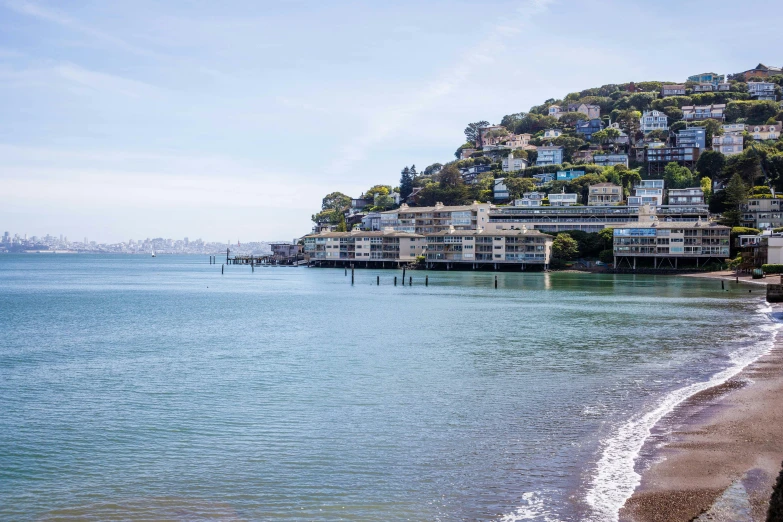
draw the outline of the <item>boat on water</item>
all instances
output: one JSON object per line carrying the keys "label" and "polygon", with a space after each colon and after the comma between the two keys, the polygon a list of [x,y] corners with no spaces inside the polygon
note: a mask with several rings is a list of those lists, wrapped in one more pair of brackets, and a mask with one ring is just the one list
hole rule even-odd
{"label": "boat on water", "polygon": [[151,253],[151,257],[155,258],[156,256],[155,251],[154,253],[154,249],[152,249]]}

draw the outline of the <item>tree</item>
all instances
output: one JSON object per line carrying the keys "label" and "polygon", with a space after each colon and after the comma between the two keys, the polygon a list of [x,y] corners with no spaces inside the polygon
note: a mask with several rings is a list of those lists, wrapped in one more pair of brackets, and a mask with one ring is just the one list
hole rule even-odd
{"label": "tree", "polygon": [[476,147],[475,143],[471,142],[467,142],[459,147],[458,148],[455,152],[455,156],[457,159],[461,159],[463,149],[472,149]]}
{"label": "tree", "polygon": [[588,119],[587,115],[580,112],[566,112],[560,116],[559,120],[561,124],[570,126],[574,127],[578,121],[583,121]]}
{"label": "tree", "polygon": [[443,166],[442,164],[438,163],[434,163],[425,168],[423,175],[428,176],[438,173]]}
{"label": "tree", "polygon": [[[413,190],[413,179],[416,177],[411,173],[411,169],[406,167],[401,171],[400,186],[400,197],[404,202],[409,197]],[[413,173],[415,173],[415,164],[412,168]]]}
{"label": "tree", "polygon": [[706,150],[700,154],[699,158],[696,165],[696,169],[700,176],[705,176],[716,180],[724,168],[726,163],[726,159],[724,155],[718,151]]}
{"label": "tree", "polygon": [[377,194],[374,198],[374,206],[376,211],[382,211],[392,209],[395,205],[395,200],[390,195],[386,194]]}
{"label": "tree", "polygon": [[464,185],[461,174],[456,166],[452,164],[448,164],[438,173],[438,180],[442,188],[456,187]]}
{"label": "tree", "polygon": [[552,246],[552,254],[556,259],[564,261],[571,260],[578,254],[578,242],[566,233],[559,233],[554,240]]}
{"label": "tree", "polygon": [[341,212],[346,212],[350,207],[352,198],[340,192],[334,192],[325,196],[322,201],[322,210],[337,210]]}
{"label": "tree", "polygon": [[655,129],[657,130],[653,130],[646,134],[647,139],[652,139],[664,141],[668,140],[668,132],[664,130],[660,129]]}
{"label": "tree", "polygon": [[340,213],[339,216],[336,229],[334,229],[338,232],[346,232],[347,230],[347,224],[345,219],[345,215],[342,213]]}
{"label": "tree", "polygon": [[747,200],[748,188],[738,173],[733,175],[731,179],[724,190],[725,196],[725,204],[727,209],[723,214],[723,223],[729,226],[738,226],[740,223],[741,207]]}
{"label": "tree", "polygon": [[391,187],[386,185],[375,185],[369,189],[365,193],[365,197],[370,198],[374,198],[377,196],[382,196],[389,195],[391,191]]}
{"label": "tree", "polygon": [[668,188],[687,188],[693,185],[694,181],[692,172],[687,167],[681,166],[675,162],[669,162],[665,168],[663,177]]}
{"label": "tree", "polygon": [[505,184],[508,189],[511,200],[522,197],[523,193],[535,191],[536,187],[534,182],[531,178],[509,177],[505,177]]}
{"label": "tree", "polygon": [[710,178],[705,176],[701,178],[700,182],[700,186],[704,194],[705,202],[709,203],[712,192],[712,182]]}
{"label": "tree", "polygon": [[468,142],[472,142],[475,146],[478,142],[479,134],[479,128],[489,126],[489,122],[481,120],[483,121],[480,121],[468,124],[464,131],[465,136]]}
{"label": "tree", "polygon": [[563,158],[565,162],[571,162],[574,153],[587,143],[583,139],[562,135],[552,140],[552,143],[557,146],[563,146],[564,148]]}
{"label": "tree", "polygon": [[616,114],[615,121],[628,136],[632,143],[635,141],[636,136],[640,129],[640,120],[642,116],[641,112],[633,110],[621,110]]}

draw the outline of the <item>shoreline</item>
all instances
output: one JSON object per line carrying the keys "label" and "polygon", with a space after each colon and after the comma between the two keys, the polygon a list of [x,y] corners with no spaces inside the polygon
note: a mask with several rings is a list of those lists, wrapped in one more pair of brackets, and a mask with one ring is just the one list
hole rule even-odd
{"label": "shoreline", "polygon": [[725,381],[693,394],[678,405],[655,424],[637,457],[634,468],[641,477],[639,484],[618,513],[620,522],[668,522],[698,520],[750,520],[764,522],[774,483],[781,470],[783,459],[783,376],[783,334],[780,329],[775,332],[769,349]]}

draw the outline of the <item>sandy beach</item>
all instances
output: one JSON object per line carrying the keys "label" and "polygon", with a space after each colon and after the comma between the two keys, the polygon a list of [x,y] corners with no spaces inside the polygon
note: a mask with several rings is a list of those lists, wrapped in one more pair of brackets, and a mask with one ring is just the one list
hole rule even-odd
{"label": "sandy beach", "polygon": [[620,512],[620,520],[629,522],[700,521],[765,521],[770,496],[783,459],[783,335],[779,335],[769,353],[747,367],[739,374],[725,383],[702,392],[688,399],[659,424],[646,444],[637,467],[642,476],[641,484]]}

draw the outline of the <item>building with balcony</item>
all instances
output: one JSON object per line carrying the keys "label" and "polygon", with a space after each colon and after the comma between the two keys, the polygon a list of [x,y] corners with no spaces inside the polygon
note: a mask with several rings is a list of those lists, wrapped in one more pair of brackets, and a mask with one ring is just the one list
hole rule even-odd
{"label": "building with balcony", "polygon": [[496,207],[491,210],[489,223],[486,230],[515,230],[524,227],[554,234],[565,231],[576,230],[587,232],[599,232],[605,228],[613,228],[630,223],[651,224],[657,217],[660,221],[695,222],[699,220],[706,221],[710,218],[707,205],[685,206],[671,206],[667,205],[655,206],[646,205],[636,206],[571,206],[559,207],[530,205],[528,206],[516,206]]}
{"label": "building with balcony", "polygon": [[668,119],[665,114],[656,110],[649,111],[645,111],[640,120],[640,130],[646,134],[655,130],[668,131]]}
{"label": "building with balcony", "polygon": [[510,197],[509,191],[505,183],[505,178],[496,178],[493,182],[493,197],[495,201],[500,202],[504,202],[511,198]]}
{"label": "building with balcony", "polygon": [[423,235],[404,232],[388,231],[361,231],[355,230],[350,232],[326,232],[308,235],[303,238],[305,259],[317,265],[340,266],[365,262],[363,266],[377,266],[388,263],[391,265],[415,261],[417,256],[422,255],[426,246],[426,241]]}
{"label": "building with balcony", "polygon": [[618,205],[623,202],[623,190],[621,186],[611,183],[599,183],[594,185],[590,185],[588,189],[588,206],[607,206]]}
{"label": "building with balcony", "polygon": [[536,166],[554,165],[558,165],[563,163],[564,148],[561,146],[543,146],[538,148],[538,154],[536,164]]}
{"label": "building with balcony", "polygon": [[548,197],[550,205],[554,207],[563,206],[570,206],[578,204],[578,194],[574,193],[567,193],[563,192],[561,193],[550,193]]}
{"label": "building with balcony", "polygon": [[676,143],[678,147],[695,147],[703,150],[706,146],[706,129],[703,127],[692,126],[681,130],[676,135]]}
{"label": "building with balcony", "polygon": [[694,106],[684,106],[681,108],[683,112],[683,120],[688,121],[698,121],[708,119],[715,119],[721,121],[725,120],[724,112],[727,104],[710,104],[712,105]]}
{"label": "building with balcony", "polygon": [[554,117],[559,119],[562,115],[564,112],[560,106],[556,105],[551,105],[548,109],[548,116]]}
{"label": "building with balcony", "polygon": [[693,92],[696,93],[712,92],[716,90],[717,86],[710,83],[701,83],[693,85]]}
{"label": "building with balcony", "polygon": [[703,73],[687,77],[687,81],[699,84],[702,83],[708,83],[712,84],[716,86],[721,83],[725,82],[725,75],[721,75],[711,72]]}
{"label": "building with balcony", "polygon": [[756,228],[760,230],[773,229],[783,226],[783,198],[770,196],[766,198],[749,198],[746,203],[741,206],[741,225],[747,227]]}
{"label": "building with balcony", "polygon": [[664,222],[656,220],[643,226],[633,223],[613,229],[614,268],[619,269],[637,269],[637,259],[646,259],[646,264],[652,263],[652,269],[672,269],[701,266],[712,260],[722,261],[729,257],[730,235],[731,228],[710,222]]}
{"label": "building with balcony", "polygon": [[670,84],[668,85],[663,85],[661,89],[661,97],[676,96],[686,96],[686,86],[683,84]]}
{"label": "building with balcony", "polygon": [[777,99],[775,87],[777,86],[773,83],[767,82],[747,82],[748,93],[756,100],[765,100],[776,101]]}
{"label": "building with balcony", "polygon": [[487,203],[480,203],[476,202],[471,205],[457,206],[445,206],[441,203],[428,207],[410,207],[404,203],[398,209],[381,212],[381,230],[389,229],[402,232],[421,234],[433,233],[445,230],[452,226],[457,230],[475,230],[486,226],[491,205]]}
{"label": "building with balcony", "polygon": [[682,189],[668,189],[668,206],[683,205],[690,206],[705,205],[704,191],[700,188],[686,188]]}
{"label": "building with balcony", "polygon": [[644,162],[646,163],[648,174],[653,177],[658,177],[662,175],[667,164],[671,162],[675,162],[692,170],[695,166],[698,160],[701,148],[693,147],[664,147],[660,148],[644,148]]}
{"label": "building with balcony", "polygon": [[713,136],[712,146],[712,150],[719,152],[727,156],[729,156],[742,153],[744,145],[743,136],[741,132],[733,132],[729,133],[725,133],[722,135],[717,135]]}
{"label": "building with balcony", "polygon": [[589,142],[592,138],[592,135],[602,130],[604,125],[600,119],[595,118],[590,120],[580,120],[576,123],[575,130],[577,134],[585,140]]}
{"label": "building with balcony", "polygon": [[547,268],[551,259],[552,236],[522,227],[518,230],[491,231],[474,231],[464,232],[449,230],[426,235],[426,268],[435,268],[439,267],[450,268],[469,265],[473,268],[491,267],[497,269],[510,266],[524,270],[529,267]]}
{"label": "building with balcony", "polygon": [[628,206],[641,206],[648,205],[652,207],[660,207],[663,203],[664,180],[660,179],[649,179],[643,180],[633,186],[634,195],[628,197]]}
{"label": "building with balcony", "polygon": [[543,201],[546,197],[545,193],[536,191],[523,193],[523,198],[514,200],[513,205],[520,207],[537,207],[542,206]]}
{"label": "building with balcony", "polygon": [[610,166],[621,165],[628,167],[629,161],[628,154],[623,153],[619,154],[593,154],[593,163],[597,165],[606,167]]}

